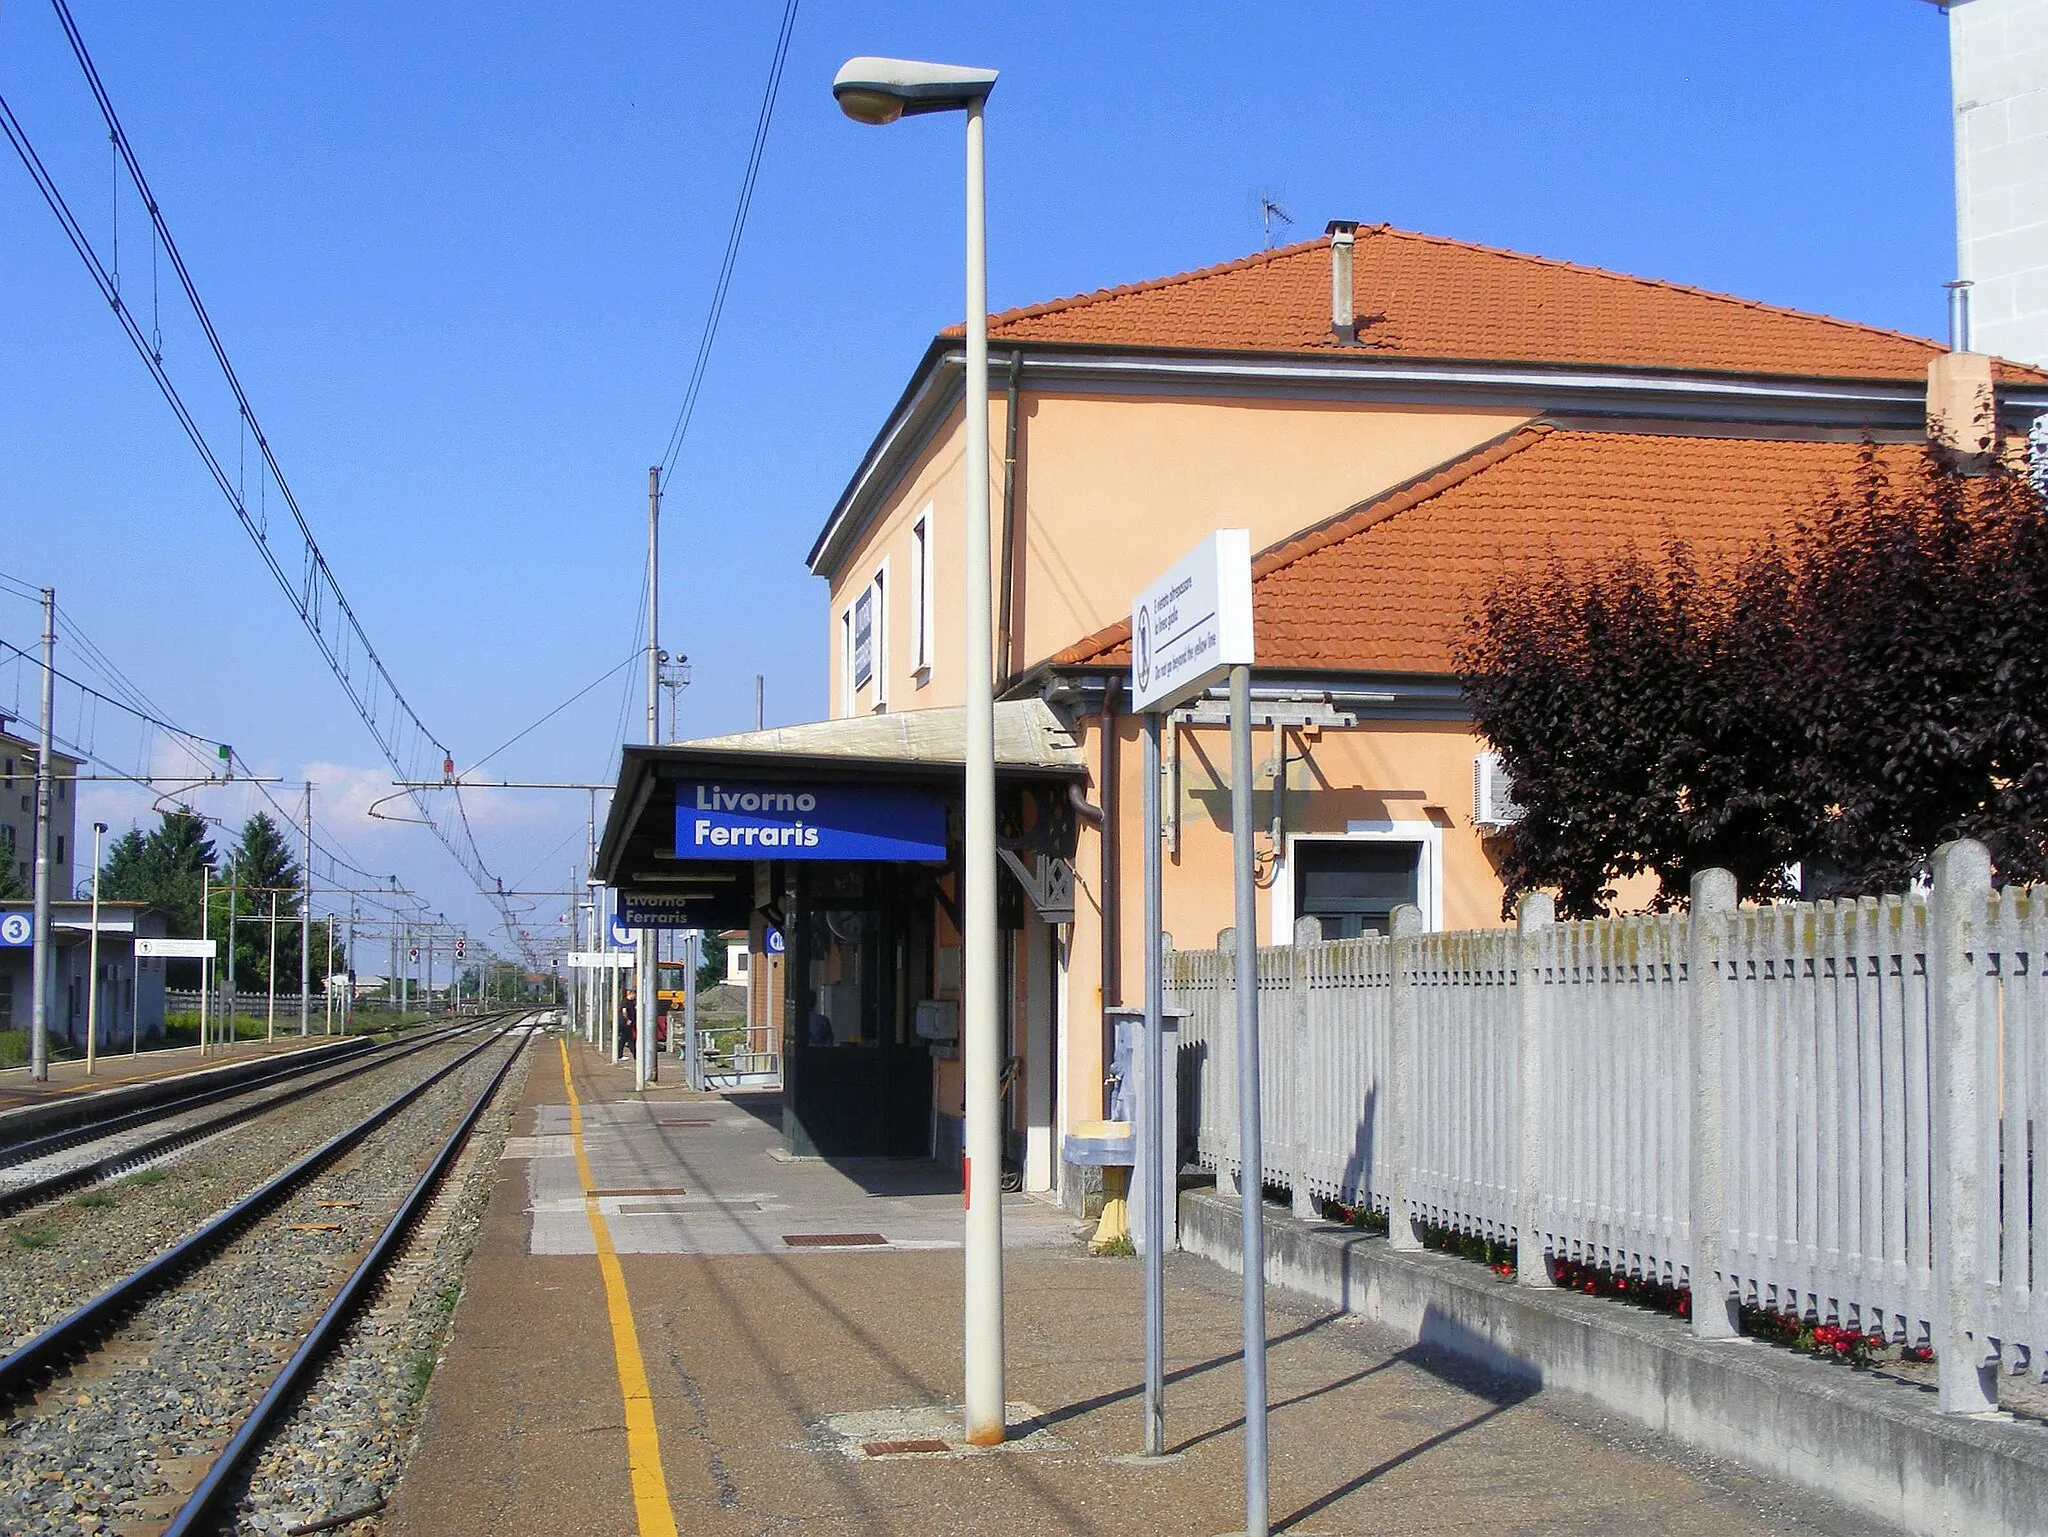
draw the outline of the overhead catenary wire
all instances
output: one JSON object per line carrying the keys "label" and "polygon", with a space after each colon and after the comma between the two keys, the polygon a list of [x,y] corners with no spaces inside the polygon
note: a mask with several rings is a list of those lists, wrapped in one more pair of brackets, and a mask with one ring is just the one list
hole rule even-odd
{"label": "overhead catenary wire", "polygon": [[[120,294],[118,284],[68,204],[9,103],[0,96],[0,128],[33,180],[213,479],[393,769],[401,779],[419,779],[419,759],[429,747],[444,760],[449,750],[425,725],[401,691],[358,620],[294,496],[202,300],[65,0],[53,0],[54,9],[104,120],[118,156],[150,216],[153,258],[162,249],[237,407],[238,465],[232,476],[163,363],[157,316],[147,336]],[[445,822],[434,814],[428,790],[412,792],[425,820],[487,898],[500,884],[488,871],[456,789],[454,812]],[[270,539],[266,488],[274,480],[301,541],[298,576],[288,571]],[[253,516],[247,502],[242,457],[251,439],[258,450],[259,510]],[[511,913],[499,903],[500,918],[510,926]]]}
{"label": "overhead catenary wire", "polygon": [[691,421],[707,368],[736,264],[770,128],[797,15],[800,0],[787,0],[778,32],[772,62],[758,114],[737,204],[696,354],[677,418],[661,461],[661,476],[665,480],[677,460]]}

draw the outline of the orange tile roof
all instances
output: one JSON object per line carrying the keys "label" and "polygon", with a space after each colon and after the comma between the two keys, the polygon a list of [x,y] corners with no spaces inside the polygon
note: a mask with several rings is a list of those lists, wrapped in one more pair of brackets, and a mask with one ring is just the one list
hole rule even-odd
{"label": "orange tile roof", "polygon": [[[1451,360],[1598,365],[1810,376],[1921,379],[1939,344],[1906,334],[1674,284],[1385,226],[1359,228],[1353,258],[1360,348],[1343,347],[1330,332],[1330,242],[1324,237],[1201,270],[1009,311],[991,318],[991,340],[1141,348],[1310,353]],[[2003,363],[2002,378],[2048,382],[2043,371]]]}
{"label": "orange tile roof", "polygon": [[[1704,561],[1734,556],[1789,523],[1823,483],[1848,481],[1863,447],[1857,443],[1590,432],[1535,424],[1266,550],[1254,562],[1254,628],[1261,670],[1443,674],[1451,672],[1450,646],[1486,586],[1504,574],[1561,557],[1573,561],[1611,556],[1635,547],[1650,555],[1668,538],[1683,537]],[[1129,666],[1129,623],[1122,620],[1053,657],[1055,664]],[[1920,452],[1913,446],[1880,451],[1901,456]]]}

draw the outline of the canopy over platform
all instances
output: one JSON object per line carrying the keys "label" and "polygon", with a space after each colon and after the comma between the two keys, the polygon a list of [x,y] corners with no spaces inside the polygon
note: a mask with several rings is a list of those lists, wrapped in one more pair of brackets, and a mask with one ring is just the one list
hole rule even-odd
{"label": "canopy over platform", "polygon": [[[598,878],[633,897],[661,894],[673,927],[743,927],[755,908],[756,867],[777,860],[943,862],[958,834],[950,829],[964,782],[965,712],[953,707],[810,723],[665,745],[627,747],[598,854]],[[1073,738],[1042,699],[997,704],[995,742],[999,782],[1062,785],[1086,779],[1085,761]]]}

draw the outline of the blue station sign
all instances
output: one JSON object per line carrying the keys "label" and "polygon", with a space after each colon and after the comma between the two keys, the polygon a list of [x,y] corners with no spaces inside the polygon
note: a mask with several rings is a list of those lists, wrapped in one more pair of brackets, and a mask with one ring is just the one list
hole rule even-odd
{"label": "blue station sign", "polygon": [[787,859],[803,860],[941,862],[946,858],[946,808],[941,801],[924,792],[892,786],[682,782],[677,785],[675,855],[678,860]]}

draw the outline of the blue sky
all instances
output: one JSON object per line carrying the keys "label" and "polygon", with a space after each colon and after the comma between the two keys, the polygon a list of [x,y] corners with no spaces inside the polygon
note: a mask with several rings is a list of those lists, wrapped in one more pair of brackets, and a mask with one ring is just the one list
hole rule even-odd
{"label": "blue sky", "polygon": [[[1258,248],[1257,193],[1275,192],[1309,235],[1339,215],[1508,246],[1935,335],[1954,258],[1946,20],[1920,0],[1785,4],[1321,4],[867,5],[805,0],[719,344],[667,501],[663,639],[695,664],[681,719],[686,736],[750,726],[755,673],[766,673],[771,722],[812,718],[824,708],[824,599],[802,556],[932,333],[961,312],[958,120],[862,129],[838,115],[828,81],[846,55],[891,52],[1001,68],[989,119],[992,304],[1000,308],[1229,259]],[[679,406],[736,194],[782,6],[74,2],[74,14],[293,487],[366,628],[424,720],[467,763],[629,654],[643,558],[645,481]],[[389,773],[13,157],[0,161],[0,573],[57,589],[83,630],[174,718],[288,779],[315,778],[341,846],[481,927],[486,910],[424,830],[365,822],[360,808]],[[96,242],[114,228],[112,154],[50,10],[25,0],[0,8],[0,85]],[[486,858],[512,885],[558,884],[580,851],[583,797],[497,794],[472,801]],[[492,764],[514,777],[603,780],[614,771],[625,673]],[[235,429],[187,328],[168,323],[165,357],[234,450]],[[119,209],[124,293],[146,295],[150,252],[132,195]],[[32,606],[0,594],[0,641],[32,643]],[[88,802],[121,827],[147,803],[111,790]],[[244,815],[247,791],[207,806]]]}

